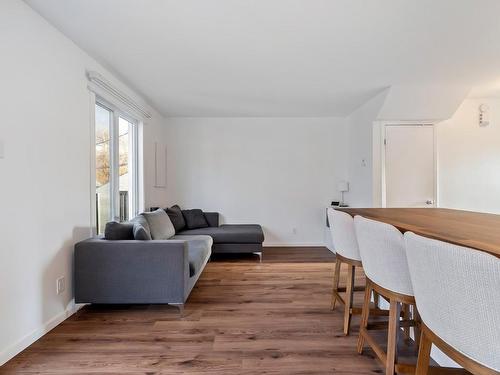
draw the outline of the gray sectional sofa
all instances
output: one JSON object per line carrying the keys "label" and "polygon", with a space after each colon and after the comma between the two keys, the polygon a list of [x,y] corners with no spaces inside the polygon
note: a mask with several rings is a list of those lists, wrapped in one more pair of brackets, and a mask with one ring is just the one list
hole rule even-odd
{"label": "gray sectional sofa", "polygon": [[[264,235],[260,225],[219,225],[219,213],[203,213],[199,210],[190,210],[182,211],[188,220],[181,226],[178,206],[173,207],[177,207],[173,216],[169,209],[142,214],[126,223],[107,223],[105,237],[95,237],[75,244],[74,262],[75,282],[75,303],[121,304],[172,304],[182,307],[213,253],[261,252]],[[202,227],[193,228],[196,224]]]}

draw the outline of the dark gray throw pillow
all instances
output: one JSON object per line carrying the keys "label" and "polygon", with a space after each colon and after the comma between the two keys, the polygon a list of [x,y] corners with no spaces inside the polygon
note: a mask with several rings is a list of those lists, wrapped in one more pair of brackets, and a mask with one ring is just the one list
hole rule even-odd
{"label": "dark gray throw pillow", "polygon": [[135,240],[141,240],[139,241],[148,240],[152,240],[152,239],[148,223],[146,219],[141,215],[139,215],[130,221],[133,223],[133,235]]}
{"label": "dark gray throw pillow", "polygon": [[182,210],[183,215],[188,229],[192,229],[203,228],[208,227],[208,224],[202,210],[200,209],[192,209],[188,210]]}
{"label": "dark gray throw pillow", "polygon": [[106,223],[105,229],[104,236],[106,240],[133,240],[134,238],[133,228],[134,224],[129,222],[125,222],[121,223],[115,221]]}
{"label": "dark gray throw pillow", "polygon": [[175,205],[170,208],[166,208],[165,210],[169,217],[175,229],[176,234],[177,233],[182,230],[186,227],[186,223],[181,210],[179,206]]}

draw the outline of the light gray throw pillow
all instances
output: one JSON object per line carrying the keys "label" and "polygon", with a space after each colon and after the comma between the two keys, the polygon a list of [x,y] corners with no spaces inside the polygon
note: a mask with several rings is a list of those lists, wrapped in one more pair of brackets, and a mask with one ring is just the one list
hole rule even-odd
{"label": "light gray throw pillow", "polygon": [[145,212],[142,214],[146,219],[148,223],[152,239],[155,240],[165,240],[175,235],[175,229],[169,217],[166,212],[162,209],[157,209],[156,211],[150,212]]}
{"label": "light gray throw pillow", "polygon": [[134,239],[143,241],[144,240],[152,240],[152,239],[148,223],[145,217],[141,215],[139,215],[130,221],[133,223],[133,231]]}

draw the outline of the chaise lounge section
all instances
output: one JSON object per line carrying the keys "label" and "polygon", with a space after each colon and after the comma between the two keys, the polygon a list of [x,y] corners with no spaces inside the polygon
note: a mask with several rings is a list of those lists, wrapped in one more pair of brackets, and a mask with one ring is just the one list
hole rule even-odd
{"label": "chaise lounge section", "polygon": [[226,224],[220,225],[220,216],[218,212],[204,212],[199,209],[182,210],[177,204],[165,209],[174,227],[176,235],[172,238],[181,239],[187,238],[184,236],[207,235],[213,238],[213,242],[212,253],[247,253],[262,252],[262,246],[264,239],[264,234],[261,226],[257,224]]}
{"label": "chaise lounge section", "polygon": [[205,235],[210,236],[213,240],[212,253],[247,253],[262,252],[262,246],[264,239],[264,234],[261,226],[257,224],[227,224],[219,225],[219,214],[214,212],[204,214],[211,217],[210,224],[210,226],[202,228],[181,230],[172,238],[177,239],[184,239],[188,236],[199,235]]}

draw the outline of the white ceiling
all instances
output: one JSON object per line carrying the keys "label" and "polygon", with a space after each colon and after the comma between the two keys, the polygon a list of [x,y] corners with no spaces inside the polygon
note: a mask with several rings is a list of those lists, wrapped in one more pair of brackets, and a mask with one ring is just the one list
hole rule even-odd
{"label": "white ceiling", "polygon": [[459,84],[476,85],[500,78],[500,0],[25,0],[31,6],[85,50],[128,83],[165,115],[178,116],[344,116],[384,88],[396,84]]}

